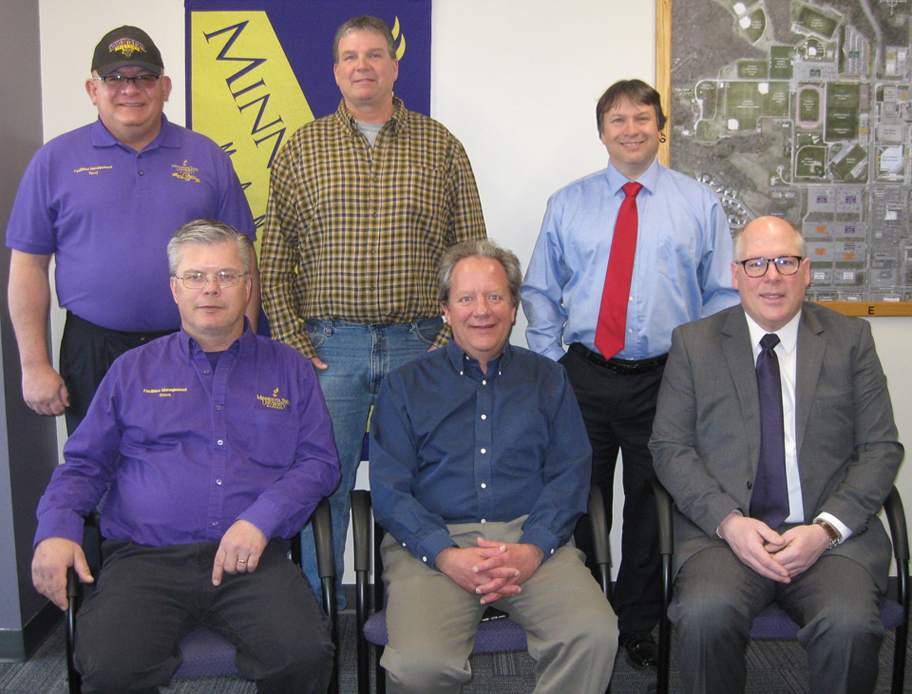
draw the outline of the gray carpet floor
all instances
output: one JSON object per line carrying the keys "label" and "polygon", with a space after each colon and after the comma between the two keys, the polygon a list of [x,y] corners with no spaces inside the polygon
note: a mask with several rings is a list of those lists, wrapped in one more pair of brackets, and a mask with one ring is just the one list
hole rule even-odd
{"label": "gray carpet floor", "polygon": [[[797,642],[753,641],[748,649],[749,677],[746,694],[806,694],[808,690],[806,656]],[[62,626],[52,632],[29,662],[0,664],[0,694],[67,694],[63,631]],[[476,655],[472,660],[473,678],[463,689],[463,694],[526,694],[534,688],[534,661],[525,654]],[[221,677],[179,682],[161,690],[163,694],[256,694],[253,684],[237,677]],[[342,613],[340,620],[341,656],[340,667],[340,691],[344,694],[355,694],[357,687],[355,648],[355,620],[353,615]],[[611,694],[643,694],[655,680],[654,671],[636,671],[619,655],[612,681]],[[889,633],[880,654],[880,673],[877,694],[889,692],[894,637]],[[681,692],[677,671],[673,668],[671,683],[672,692]],[[906,692],[912,693],[912,677],[907,677]],[[912,660],[907,652],[907,671],[912,672]]]}

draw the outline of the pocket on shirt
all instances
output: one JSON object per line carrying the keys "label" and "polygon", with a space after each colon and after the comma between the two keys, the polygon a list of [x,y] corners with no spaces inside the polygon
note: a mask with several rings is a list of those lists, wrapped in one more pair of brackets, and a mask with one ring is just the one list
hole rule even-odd
{"label": "pocket on shirt", "polygon": [[657,249],[657,269],[663,275],[676,281],[692,272],[690,268],[694,268],[700,263],[697,257],[696,242],[695,238],[685,238],[669,237],[661,240]]}
{"label": "pocket on shirt", "polygon": [[259,408],[252,411],[252,424],[255,438],[259,445],[251,446],[251,459],[255,462],[266,467],[285,468],[289,467],[293,461],[298,440],[298,423],[294,414],[290,411],[278,409]]}
{"label": "pocket on shirt", "polygon": [[[416,215],[420,218],[436,219],[440,214],[442,203],[445,199],[445,193],[444,176],[436,169],[429,166],[415,165],[409,168],[407,186],[402,189],[405,195],[406,206],[410,214]],[[429,232],[438,233],[434,225],[423,227]],[[400,198],[400,203],[404,202]]]}

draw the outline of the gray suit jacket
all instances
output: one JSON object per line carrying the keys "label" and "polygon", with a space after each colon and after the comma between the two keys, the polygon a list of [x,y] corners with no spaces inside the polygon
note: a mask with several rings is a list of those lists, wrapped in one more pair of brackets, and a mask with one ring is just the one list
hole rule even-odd
{"label": "gray suit jacket", "polygon": [[[803,304],[797,340],[796,435],[805,520],[810,523],[820,511],[831,513],[853,531],[852,537],[831,552],[851,558],[867,568],[881,589],[885,589],[891,546],[877,514],[890,489],[903,456],[884,375],[874,347],[869,324],[857,318],[849,318],[813,303]],[[698,550],[726,543],[712,536],[721,521],[736,508],[747,515],[758,462],[760,439],[759,406],[752,348],[743,308],[739,305],[676,329],[658,400],[658,408],[650,445],[658,478],[676,501],[675,536],[676,569]]]}

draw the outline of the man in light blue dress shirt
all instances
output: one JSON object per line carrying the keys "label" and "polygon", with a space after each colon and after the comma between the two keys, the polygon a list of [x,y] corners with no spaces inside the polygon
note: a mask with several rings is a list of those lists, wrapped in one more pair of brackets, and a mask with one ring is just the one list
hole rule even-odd
{"label": "man in light blue dress shirt", "polygon": [[[634,666],[655,665],[657,652],[651,633],[660,615],[660,565],[654,500],[651,487],[654,472],[648,448],[657,395],[674,328],[738,303],[730,282],[731,236],[725,213],[715,193],[693,179],[660,165],[656,157],[666,122],[657,91],[639,80],[622,80],[611,86],[599,100],[596,111],[599,135],[610,156],[608,167],[565,186],[551,197],[522,289],[522,303],[529,324],[526,333],[529,349],[563,363],[576,393],[593,450],[593,483],[601,487],[610,519],[614,470],[619,449],[623,454],[624,508],[621,563],[613,600],[623,644]],[[636,197],[638,225],[623,349],[615,354],[601,354],[594,343],[616,219],[625,195],[622,187],[631,180],[643,185]],[[582,522],[578,530],[578,543],[588,555],[591,545]]]}

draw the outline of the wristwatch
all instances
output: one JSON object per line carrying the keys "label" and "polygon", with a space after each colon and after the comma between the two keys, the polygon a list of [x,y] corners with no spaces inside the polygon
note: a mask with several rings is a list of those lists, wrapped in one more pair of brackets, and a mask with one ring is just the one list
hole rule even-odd
{"label": "wristwatch", "polygon": [[814,524],[821,526],[826,532],[830,539],[827,549],[832,549],[841,544],[843,538],[840,532],[830,523],[824,519],[820,518],[814,521]]}

